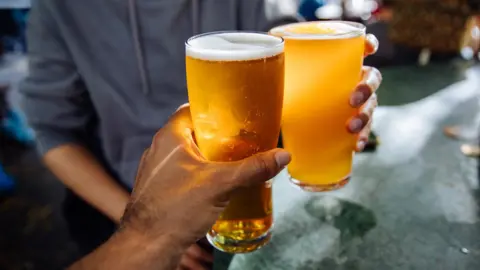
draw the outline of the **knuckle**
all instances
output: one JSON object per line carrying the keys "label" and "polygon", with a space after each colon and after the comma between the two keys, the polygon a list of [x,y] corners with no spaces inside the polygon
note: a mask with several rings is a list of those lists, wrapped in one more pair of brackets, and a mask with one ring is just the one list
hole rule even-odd
{"label": "knuckle", "polygon": [[135,181],[137,183],[139,183],[141,178],[142,178],[143,172],[144,169],[146,165],[146,161],[149,155],[149,152],[150,148],[147,148],[142,155],[142,156],[139,163],[137,170],[137,175]]}
{"label": "knuckle", "polygon": [[196,249],[193,249],[189,251],[189,254],[192,258],[197,259],[201,259],[202,257],[200,251]]}
{"label": "knuckle", "polygon": [[368,101],[362,106],[360,111],[359,112],[360,115],[366,115],[368,116],[369,115],[371,110],[372,104],[369,99],[369,101]]}
{"label": "knuckle", "polygon": [[372,72],[369,72],[366,78],[366,82],[369,86],[373,88],[377,88],[380,82],[379,78],[378,77],[375,73],[376,72],[370,71]]}
{"label": "knuckle", "polygon": [[189,105],[190,107],[189,103],[185,103],[181,105],[177,108],[176,112],[178,112],[182,110],[189,110]]}
{"label": "knuckle", "polygon": [[157,131],[154,136],[152,140],[152,143],[151,148],[155,148],[155,146],[158,146],[162,139],[164,134],[163,133],[162,129],[158,131]]}
{"label": "knuckle", "polygon": [[371,34],[367,34],[366,37],[366,38],[374,50],[377,49],[378,45],[378,40],[375,35]]}
{"label": "knuckle", "polygon": [[383,79],[382,76],[381,72],[376,68],[372,67],[371,72],[372,70],[372,73],[376,76],[379,81],[381,81]]}
{"label": "knuckle", "polygon": [[363,70],[364,80],[369,77],[371,73],[372,67],[368,66],[363,66]]}
{"label": "knuckle", "polygon": [[267,160],[261,155],[256,155],[254,165],[255,163],[255,169],[257,170],[258,174],[258,176],[266,180],[268,180],[272,174],[272,169]]}
{"label": "knuckle", "polygon": [[370,71],[374,68],[371,66],[364,66],[365,71],[370,72],[372,72]]}
{"label": "knuckle", "polygon": [[363,130],[361,134],[363,136],[368,137],[369,132],[370,134],[371,126],[371,122],[370,120]]}
{"label": "knuckle", "polygon": [[368,123],[369,123],[371,119],[369,118],[371,118],[369,114],[366,112],[362,112],[359,116],[359,117],[362,121],[365,127]]}
{"label": "knuckle", "polygon": [[368,115],[371,116],[369,115],[373,114],[375,107],[375,101],[372,100],[368,102],[364,112]]}
{"label": "knuckle", "polygon": [[359,136],[360,138],[364,138],[367,137],[367,136],[369,132],[369,127],[368,125],[366,126],[365,127],[360,133]]}

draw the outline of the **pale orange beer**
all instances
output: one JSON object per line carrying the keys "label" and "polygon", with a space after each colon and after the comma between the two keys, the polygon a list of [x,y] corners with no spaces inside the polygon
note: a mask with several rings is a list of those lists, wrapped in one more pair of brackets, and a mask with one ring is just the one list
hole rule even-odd
{"label": "pale orange beer", "polygon": [[[238,161],[259,152],[267,151],[276,147],[279,137],[284,85],[284,68],[283,39],[265,34],[240,32],[221,32],[201,35],[189,39],[186,44],[186,67],[188,91],[195,136],[201,152],[210,161]],[[258,249],[269,241],[272,217],[271,183],[267,183],[237,191],[232,197],[227,208],[207,235],[208,240],[218,249],[232,253],[243,253]]]}
{"label": "pale orange beer", "polygon": [[346,22],[311,22],[291,24],[272,29],[270,33],[285,38],[285,92],[282,125],[282,135],[284,146],[292,155],[292,161],[287,168],[293,182],[307,191],[322,191],[336,189],[348,183],[352,166],[352,161],[356,140],[355,136],[349,133],[346,125],[349,118],[355,114],[356,110],[349,105],[349,97],[361,78],[361,69],[363,62],[365,35],[365,28],[361,24]]}

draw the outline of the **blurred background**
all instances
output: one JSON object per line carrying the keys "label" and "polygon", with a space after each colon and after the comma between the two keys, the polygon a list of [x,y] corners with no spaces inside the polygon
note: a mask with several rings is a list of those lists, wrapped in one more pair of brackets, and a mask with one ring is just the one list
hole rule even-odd
{"label": "blurred background", "polygon": [[[361,22],[380,40],[380,48],[377,54],[366,59],[366,64],[380,68],[384,77],[384,82],[379,91],[379,107],[374,118],[374,132],[367,152],[359,154],[356,163],[356,176],[347,189],[337,194],[345,213],[351,210],[354,215],[338,216],[346,225],[335,228],[342,234],[341,248],[336,255],[323,256],[320,261],[298,257],[288,260],[299,262],[290,269],[480,269],[479,177],[480,79],[480,16],[480,1],[428,0],[395,1],[379,0],[302,0],[298,2],[298,14],[306,20],[345,20]],[[34,135],[26,123],[18,104],[18,84],[27,73],[27,66],[25,30],[30,4],[29,0],[0,0],[0,269],[55,269],[78,258],[79,253],[69,234],[63,217],[62,206],[65,189],[43,166],[34,148]],[[231,269],[266,269],[271,267],[267,261],[277,259],[274,248],[266,248],[252,256],[232,260]],[[284,225],[299,217],[285,209],[280,215]],[[219,257],[218,269],[226,269],[231,259]],[[314,249],[316,242],[306,239],[307,247],[296,247],[298,253],[305,248]],[[292,194],[279,184],[275,192]],[[311,219],[312,201],[305,205]],[[283,230],[288,231],[287,227],[279,225],[280,237]],[[370,217],[368,222],[356,216]],[[298,200],[287,196],[283,200]],[[285,201],[276,201],[279,206]]]}

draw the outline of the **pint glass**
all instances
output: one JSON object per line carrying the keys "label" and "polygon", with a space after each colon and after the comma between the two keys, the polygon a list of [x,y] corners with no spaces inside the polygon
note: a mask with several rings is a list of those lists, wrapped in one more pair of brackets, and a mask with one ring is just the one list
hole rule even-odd
{"label": "pint glass", "polygon": [[[284,44],[281,38],[259,33],[237,32],[215,32],[192,37],[186,42],[186,70],[189,99],[196,141],[202,154],[208,160],[221,162],[238,161],[259,152],[267,151],[276,147],[280,129],[284,84]],[[226,209],[206,236],[217,249],[232,253],[241,253],[254,251],[267,243],[270,238],[270,229],[272,225],[272,212],[271,183],[266,183],[242,189],[233,194]]]}
{"label": "pint glass", "polygon": [[355,114],[355,110],[349,106],[349,97],[360,79],[363,60],[365,36],[365,26],[356,23],[336,21],[312,22],[290,24],[272,29],[270,34],[285,38],[285,92],[282,123],[282,135],[284,147],[292,154],[292,162],[287,166],[292,182],[302,188],[309,191],[323,191],[336,189],[342,187],[349,181],[356,138],[347,131],[346,124],[349,118]]}

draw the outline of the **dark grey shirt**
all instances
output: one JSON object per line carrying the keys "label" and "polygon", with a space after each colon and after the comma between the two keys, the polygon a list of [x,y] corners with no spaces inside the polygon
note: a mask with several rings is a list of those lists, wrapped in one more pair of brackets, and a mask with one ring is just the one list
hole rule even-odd
{"label": "dark grey shirt", "polygon": [[180,105],[187,102],[184,59],[184,42],[190,36],[204,32],[223,30],[266,30],[274,24],[295,20],[297,0],[88,0],[35,0],[31,11],[28,31],[29,51],[29,75],[21,86],[23,106],[30,124],[36,132],[38,149],[43,154],[53,148],[69,143],[85,145],[87,140],[97,137],[107,164],[126,186],[132,187],[138,162],[144,149],[148,147],[154,134],[167,120],[170,115]]}

